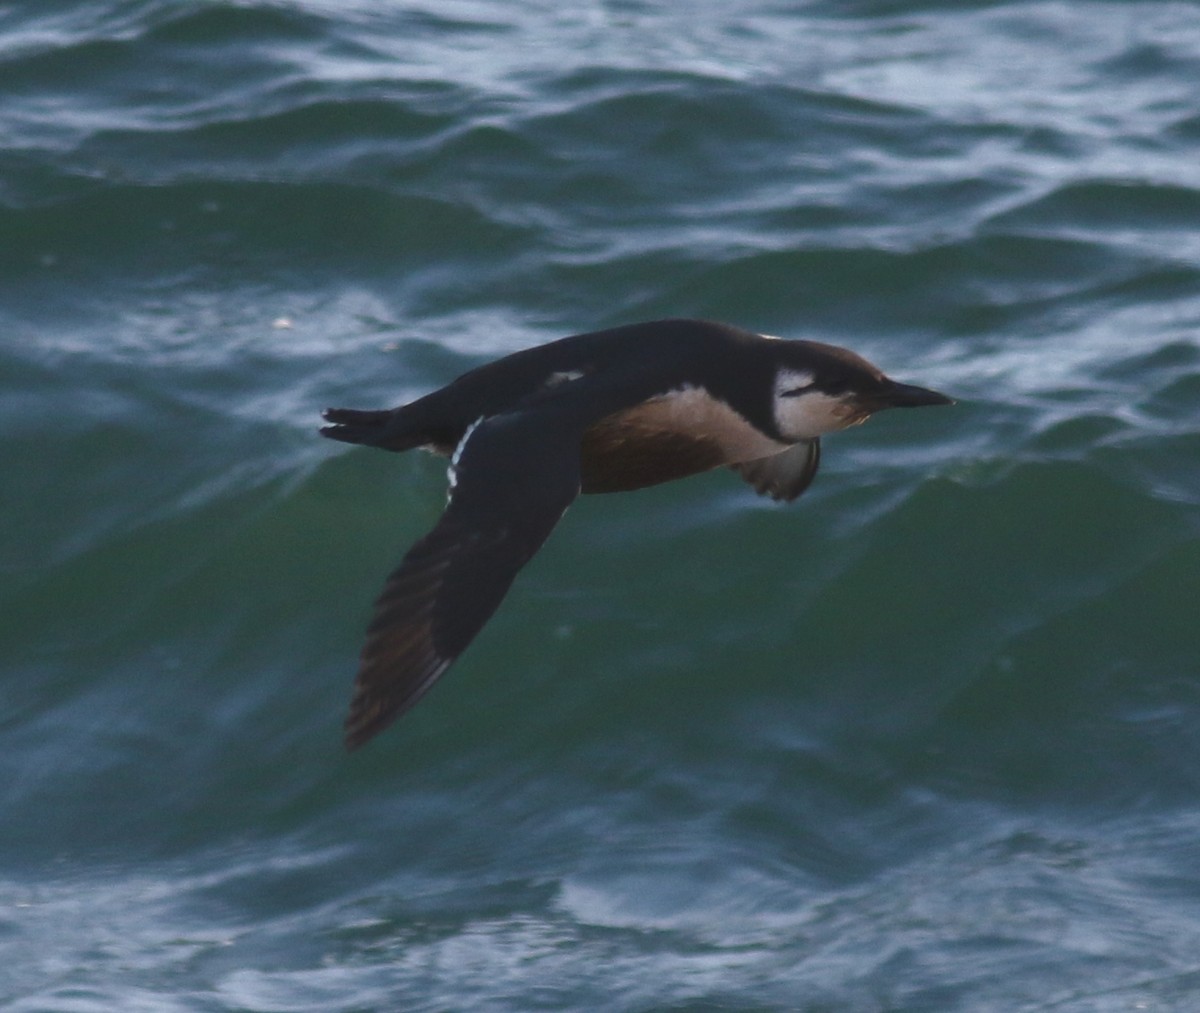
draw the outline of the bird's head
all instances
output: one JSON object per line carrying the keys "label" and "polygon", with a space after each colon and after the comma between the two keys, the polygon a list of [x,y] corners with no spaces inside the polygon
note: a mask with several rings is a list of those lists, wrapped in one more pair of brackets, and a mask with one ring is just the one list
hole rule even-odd
{"label": "bird's head", "polygon": [[864,422],[872,413],[889,408],[954,404],[953,399],[930,389],[894,381],[872,364],[854,353],[839,347],[811,341],[788,341],[781,343],[782,354],[774,378],[773,406],[775,423],[781,435],[793,441],[813,438]]}

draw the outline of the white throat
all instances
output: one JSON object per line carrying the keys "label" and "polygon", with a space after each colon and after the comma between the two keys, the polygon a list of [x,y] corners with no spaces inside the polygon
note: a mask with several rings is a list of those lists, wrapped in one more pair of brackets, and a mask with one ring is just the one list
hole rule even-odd
{"label": "white throat", "polygon": [[845,397],[826,394],[812,386],[811,375],[784,370],[777,379],[774,400],[774,419],[779,432],[788,439],[794,441],[810,439],[846,428],[858,420]]}

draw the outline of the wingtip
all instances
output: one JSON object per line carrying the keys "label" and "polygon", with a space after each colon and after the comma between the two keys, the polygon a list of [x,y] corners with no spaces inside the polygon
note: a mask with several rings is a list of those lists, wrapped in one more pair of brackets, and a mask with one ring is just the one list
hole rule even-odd
{"label": "wingtip", "polygon": [[449,666],[452,659],[435,658],[435,664],[425,666],[421,671],[421,677],[405,691],[395,693],[385,684],[382,690],[371,686],[371,677],[366,678],[360,673],[343,726],[343,742],[348,752],[353,752],[389,727],[415,706]]}
{"label": "wingtip", "polygon": [[351,754],[356,751],[386,727],[389,721],[373,722],[364,719],[352,710],[345,720],[343,727],[343,744],[346,751]]}
{"label": "wingtip", "polygon": [[399,712],[387,706],[384,701],[377,699],[373,700],[361,693],[356,693],[350,704],[348,712],[343,724],[343,742],[347,752],[354,752],[393,722],[399,716]]}
{"label": "wingtip", "polygon": [[346,732],[343,736],[343,747],[347,753],[354,753],[372,737],[371,735],[354,732]]}

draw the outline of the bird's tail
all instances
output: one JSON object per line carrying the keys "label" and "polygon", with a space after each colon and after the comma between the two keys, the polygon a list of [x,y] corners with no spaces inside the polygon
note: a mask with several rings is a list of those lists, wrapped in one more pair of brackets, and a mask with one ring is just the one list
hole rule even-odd
{"label": "bird's tail", "polygon": [[348,443],[375,446],[394,451],[404,451],[421,445],[427,441],[399,424],[396,411],[390,410],[362,410],[338,408],[330,408],[323,411],[323,417],[329,424],[320,429],[321,436]]}

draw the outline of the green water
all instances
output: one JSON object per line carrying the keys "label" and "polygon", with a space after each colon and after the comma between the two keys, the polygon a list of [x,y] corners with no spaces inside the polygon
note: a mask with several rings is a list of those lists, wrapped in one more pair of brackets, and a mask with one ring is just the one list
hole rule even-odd
{"label": "green water", "polygon": [[[110,1],[0,6],[0,660],[0,1003],[13,1011],[770,1010],[840,1011],[1193,1010],[1200,1001],[1200,173],[1200,25],[1191,6],[1163,2],[783,5],[263,3]],[[396,405],[494,357],[571,333],[673,314],[852,346],[898,378],[951,392],[956,408],[890,414],[826,441],[818,482],[796,505],[772,505],[727,473],[576,503],[473,646],[419,707],[361,752],[345,755],[339,737],[363,630],[382,580],[444,505],[444,462],[335,446],[315,435],[322,407]]]}

